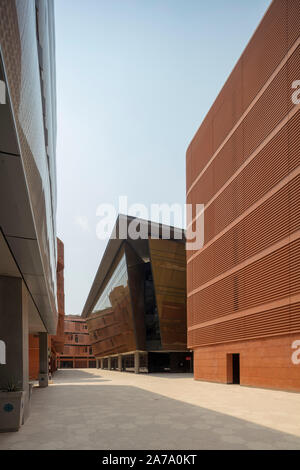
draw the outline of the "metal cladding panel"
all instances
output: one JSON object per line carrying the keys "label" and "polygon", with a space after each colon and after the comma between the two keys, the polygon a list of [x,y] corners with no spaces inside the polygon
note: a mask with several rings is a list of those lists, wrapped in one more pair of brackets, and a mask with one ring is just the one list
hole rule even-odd
{"label": "metal cladding panel", "polygon": [[194,204],[205,204],[204,221],[205,225],[204,246],[201,250],[188,252],[187,270],[188,346],[195,349],[209,345],[242,341],[300,332],[300,109],[292,101],[292,82],[300,78],[300,2],[292,0],[278,0],[273,2],[190,145],[187,152],[187,202]]}
{"label": "metal cladding panel", "polygon": [[[45,301],[39,304],[42,308],[40,313],[49,333],[55,333],[57,320],[56,287],[56,248],[55,225],[56,194],[55,153],[56,129],[56,112],[54,38],[53,9],[53,0],[45,0],[37,2],[38,8],[43,9],[43,19],[37,21],[36,10],[36,3],[31,0],[2,0],[0,4],[0,42],[7,83],[18,140],[19,150],[26,183],[33,219],[40,260],[47,292]],[[41,54],[37,53],[41,48]]]}
{"label": "metal cladding panel", "polygon": [[149,244],[152,270],[154,282],[156,302],[158,310],[160,331],[162,350],[182,350],[186,349],[186,263],[185,248],[184,244],[168,240],[159,240],[149,239]]}
{"label": "metal cladding panel", "polygon": [[[138,255],[134,248],[129,244],[125,244],[125,248],[128,276],[128,283],[130,292],[131,304],[133,314],[134,326],[136,349],[139,350],[146,350],[146,336],[145,313],[145,264],[141,258]],[[147,259],[149,256],[149,250],[147,250]]]}
{"label": "metal cladding panel", "polygon": [[[38,47],[41,48],[42,56],[41,92],[45,99],[46,106],[43,110],[44,116],[44,125],[46,129],[46,150],[49,157],[48,163],[49,167],[51,191],[55,197],[52,198],[53,210],[56,214],[56,195],[57,191],[56,184],[56,139],[57,133],[56,110],[56,77],[55,50],[54,8],[53,0],[37,0],[37,25]],[[56,224],[55,217],[53,221],[55,228]]]}

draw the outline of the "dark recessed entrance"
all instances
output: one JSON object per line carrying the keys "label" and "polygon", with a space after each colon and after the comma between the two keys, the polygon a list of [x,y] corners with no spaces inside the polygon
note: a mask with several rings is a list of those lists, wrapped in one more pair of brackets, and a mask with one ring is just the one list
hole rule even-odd
{"label": "dark recessed entrance", "polygon": [[168,353],[148,352],[148,369],[149,373],[168,372],[170,372],[170,354]]}
{"label": "dark recessed entrance", "polygon": [[60,366],[60,368],[73,368],[73,361],[68,361],[68,360],[66,361],[61,361]]}
{"label": "dark recessed entrance", "polygon": [[232,354],[232,383],[235,384],[240,384],[240,354]]}
{"label": "dark recessed entrance", "polygon": [[230,384],[240,384],[240,354],[236,353],[232,354],[227,354],[227,383]]}

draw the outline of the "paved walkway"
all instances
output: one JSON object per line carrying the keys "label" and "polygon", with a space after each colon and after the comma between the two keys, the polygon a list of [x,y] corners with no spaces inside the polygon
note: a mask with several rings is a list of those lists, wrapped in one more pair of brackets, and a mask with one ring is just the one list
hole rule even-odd
{"label": "paved walkway", "polygon": [[53,383],[46,389],[35,388],[33,392],[30,418],[18,433],[0,434],[0,449],[187,449],[300,449],[300,394],[194,381],[191,375],[183,374],[161,374],[139,375],[92,369],[59,370],[54,377]]}

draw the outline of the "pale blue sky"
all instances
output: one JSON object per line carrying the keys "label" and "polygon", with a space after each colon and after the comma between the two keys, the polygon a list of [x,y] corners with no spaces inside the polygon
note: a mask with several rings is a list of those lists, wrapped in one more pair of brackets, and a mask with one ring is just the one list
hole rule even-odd
{"label": "pale blue sky", "polygon": [[129,204],[142,203],[149,207],[151,203],[185,203],[185,154],[187,147],[269,5],[268,0],[56,0],[56,35],[58,126],[57,159],[58,187],[58,210],[57,217],[58,235],[65,243],[65,289],[67,314],[80,314],[86,299],[107,242],[99,240],[96,235],[96,209],[100,203],[117,203],[119,195],[127,195]]}

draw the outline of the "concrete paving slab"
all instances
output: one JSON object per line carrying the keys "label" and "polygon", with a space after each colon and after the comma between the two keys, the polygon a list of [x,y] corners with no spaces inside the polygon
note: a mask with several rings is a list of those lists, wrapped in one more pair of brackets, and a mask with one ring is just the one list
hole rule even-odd
{"label": "concrete paving slab", "polygon": [[194,381],[190,374],[134,374],[92,369],[70,369],[58,371],[53,378],[53,383],[44,389],[37,388],[33,390],[31,414],[25,425],[16,433],[0,434],[0,449],[108,449],[156,449],[160,450],[175,449],[300,449],[300,394],[286,392]]}

